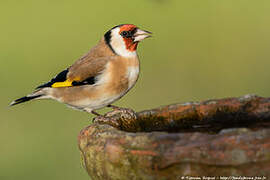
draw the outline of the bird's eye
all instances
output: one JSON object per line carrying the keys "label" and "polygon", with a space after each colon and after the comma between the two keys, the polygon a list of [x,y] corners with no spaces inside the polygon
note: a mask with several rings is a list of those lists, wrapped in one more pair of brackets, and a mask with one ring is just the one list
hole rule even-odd
{"label": "bird's eye", "polygon": [[131,31],[122,31],[121,34],[122,37],[127,38],[132,38],[133,35]]}
{"label": "bird's eye", "polygon": [[128,32],[126,31],[124,31],[120,34],[124,37],[126,37],[128,34]]}

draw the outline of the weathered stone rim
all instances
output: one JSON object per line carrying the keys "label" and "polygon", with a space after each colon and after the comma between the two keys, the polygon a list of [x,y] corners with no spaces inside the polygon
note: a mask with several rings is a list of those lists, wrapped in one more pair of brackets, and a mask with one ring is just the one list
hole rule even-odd
{"label": "weathered stone rim", "polygon": [[[254,176],[270,176],[270,98],[265,98],[252,95],[248,95],[238,98],[229,98],[214,100],[203,101],[198,103],[190,103],[169,105],[158,108],[137,113],[129,111],[125,114],[117,113],[113,114],[108,113],[108,118],[118,122],[117,125],[108,123],[110,125],[104,124],[94,123],[82,130],[78,137],[79,146],[81,153],[82,161],[88,173],[92,179],[157,179],[161,178],[168,179],[174,179],[178,176],[184,175],[207,176],[226,176],[231,175]],[[198,125],[202,126],[209,125],[208,127],[193,128]]]}
{"label": "weathered stone rim", "polygon": [[109,124],[121,130],[129,132],[150,132],[155,131],[178,132],[197,132],[218,133],[221,129],[236,128],[241,128],[245,127],[255,129],[264,127],[270,127],[270,98],[265,98],[254,95],[246,95],[239,98],[229,98],[210,100],[199,102],[192,102],[175,104],[164,106],[157,108],[143,111],[129,115],[128,113],[116,114],[112,116],[107,116],[108,118],[118,122],[119,125]]}

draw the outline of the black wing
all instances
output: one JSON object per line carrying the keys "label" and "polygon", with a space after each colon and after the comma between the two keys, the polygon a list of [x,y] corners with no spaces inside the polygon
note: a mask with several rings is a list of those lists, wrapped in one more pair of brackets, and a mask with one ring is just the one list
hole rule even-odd
{"label": "black wing", "polygon": [[[41,85],[36,88],[36,89],[48,87],[52,87],[53,84],[57,82],[63,82],[67,80],[68,69],[65,70],[61,72],[50,81]],[[90,77],[82,81],[74,81],[72,82],[72,86],[73,86],[90,85],[95,84],[96,80],[95,81],[95,77]]]}
{"label": "black wing", "polygon": [[61,72],[48,82],[41,85],[36,88],[37,89],[41,88],[50,87],[56,82],[62,82],[66,81],[68,72],[68,69],[65,70]]}

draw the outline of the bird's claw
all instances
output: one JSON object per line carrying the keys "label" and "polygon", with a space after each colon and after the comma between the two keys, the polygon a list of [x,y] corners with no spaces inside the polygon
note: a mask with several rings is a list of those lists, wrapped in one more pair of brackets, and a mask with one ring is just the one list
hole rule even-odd
{"label": "bird's claw", "polygon": [[98,116],[94,118],[93,121],[95,123],[103,124],[107,124],[117,128],[120,126],[119,122],[114,118],[103,116]]}
{"label": "bird's claw", "polygon": [[98,116],[93,119],[94,124],[95,123],[106,124],[110,125],[119,129],[121,129],[130,124],[132,120],[136,120],[137,118],[136,114],[132,109],[124,108],[116,108],[118,109],[114,109],[114,110],[107,113],[103,116]]}

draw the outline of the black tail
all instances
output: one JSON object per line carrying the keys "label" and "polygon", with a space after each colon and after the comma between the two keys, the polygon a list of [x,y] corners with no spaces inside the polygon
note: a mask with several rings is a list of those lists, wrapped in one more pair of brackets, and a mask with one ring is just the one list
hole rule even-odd
{"label": "black tail", "polygon": [[25,96],[21,98],[17,99],[12,102],[11,102],[10,106],[13,106],[21,103],[35,99],[43,95],[35,95],[33,96]]}

